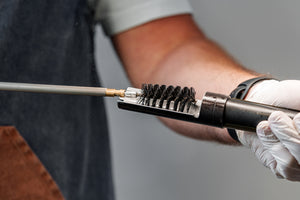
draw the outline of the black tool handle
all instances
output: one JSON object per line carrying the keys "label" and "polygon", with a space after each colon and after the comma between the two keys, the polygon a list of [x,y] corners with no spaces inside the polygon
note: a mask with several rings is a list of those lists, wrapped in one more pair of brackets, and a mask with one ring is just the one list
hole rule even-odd
{"label": "black tool handle", "polygon": [[224,127],[238,129],[248,131],[255,131],[257,124],[264,120],[267,120],[270,114],[275,111],[282,111],[286,113],[289,117],[293,118],[300,111],[263,104],[247,101],[237,99],[233,99],[228,96],[207,92],[202,101],[199,119],[199,123],[203,123],[209,125],[220,127]]}

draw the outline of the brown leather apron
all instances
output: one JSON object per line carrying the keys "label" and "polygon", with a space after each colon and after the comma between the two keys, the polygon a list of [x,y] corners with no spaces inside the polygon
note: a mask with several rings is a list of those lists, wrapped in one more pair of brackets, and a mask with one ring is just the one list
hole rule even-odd
{"label": "brown leather apron", "polygon": [[64,199],[57,185],[38,158],[33,152],[23,138],[15,128],[11,126],[1,126],[0,129],[0,197],[1,200],[43,200],[60,200]]}

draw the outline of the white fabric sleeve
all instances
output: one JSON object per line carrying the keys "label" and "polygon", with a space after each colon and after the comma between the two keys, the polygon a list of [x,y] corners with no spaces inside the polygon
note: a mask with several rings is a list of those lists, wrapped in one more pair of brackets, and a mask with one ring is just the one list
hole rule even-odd
{"label": "white fabric sleeve", "polygon": [[156,19],[180,14],[191,13],[192,11],[191,7],[188,0],[98,0],[94,7],[95,11],[95,20],[101,23],[107,35],[113,35],[124,31],[134,27],[148,22]]}

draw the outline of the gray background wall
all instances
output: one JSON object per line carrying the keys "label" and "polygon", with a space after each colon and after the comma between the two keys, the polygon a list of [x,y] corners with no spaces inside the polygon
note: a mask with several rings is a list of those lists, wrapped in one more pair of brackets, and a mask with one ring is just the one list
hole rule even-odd
{"label": "gray background wall", "polygon": [[[293,183],[288,181],[276,179],[269,170],[265,169],[255,158],[249,150],[241,147],[233,147],[193,140],[177,135],[163,126],[154,117],[136,113],[118,110],[114,100],[106,99],[110,128],[114,170],[114,177],[117,199],[122,200],[194,200],[198,199],[213,200],[220,199],[224,200],[239,199],[262,199],[266,200],[299,198],[299,189],[300,183]],[[281,78],[299,79],[300,70],[299,66],[300,56],[300,24],[299,1],[259,0],[190,0],[195,12],[194,17],[207,35],[219,43],[244,65],[260,72],[269,72],[275,76]],[[107,38],[102,35],[102,32],[98,26],[96,39],[97,49],[97,63],[101,72],[101,79],[106,87],[126,88],[129,84]]]}

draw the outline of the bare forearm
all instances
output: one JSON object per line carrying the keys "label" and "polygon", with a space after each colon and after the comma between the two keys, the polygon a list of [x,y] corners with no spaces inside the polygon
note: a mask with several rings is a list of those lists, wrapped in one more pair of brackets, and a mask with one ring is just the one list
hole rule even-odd
{"label": "bare forearm", "polygon": [[[174,51],[164,60],[159,64],[155,71],[147,78],[145,80],[150,83],[154,83],[172,85],[191,86],[195,88],[197,92],[196,96],[201,99],[205,92],[209,91],[228,95],[240,82],[254,77],[254,74],[240,67],[235,63],[221,51],[214,44],[209,41],[196,40],[191,43],[187,43]],[[174,120],[169,120],[163,119],[163,122],[167,124],[172,129],[184,135],[198,139],[218,141],[222,143],[230,143],[234,142],[225,129],[220,129],[181,122],[174,123]]]}
{"label": "bare forearm", "polygon": [[[219,92],[219,93],[228,94],[241,82],[257,75],[243,68],[214,43],[205,37],[203,33],[199,30],[189,15],[173,17],[161,20],[144,25],[136,30],[131,30],[114,38],[114,41],[129,77],[135,87],[140,87],[142,83],[154,83],[170,85],[192,86],[196,89],[198,98],[201,98],[206,91]],[[187,136],[204,140],[212,140],[224,143],[232,143],[234,142],[227,133],[226,130],[182,122],[171,120],[163,119],[164,123],[174,130],[182,134]]]}

